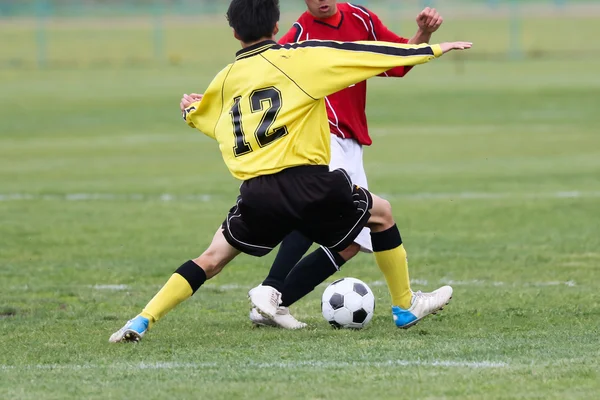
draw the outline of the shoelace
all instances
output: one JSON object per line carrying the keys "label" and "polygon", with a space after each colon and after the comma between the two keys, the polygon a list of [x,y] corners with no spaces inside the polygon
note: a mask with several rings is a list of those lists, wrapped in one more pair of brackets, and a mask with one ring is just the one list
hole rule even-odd
{"label": "shoelace", "polygon": [[427,298],[435,297],[435,295],[433,292],[427,293],[425,293],[419,290],[420,291],[414,292],[413,293],[414,297]]}
{"label": "shoelace", "polygon": [[418,292],[413,292],[413,294],[417,297],[421,297],[425,294],[420,290],[416,291]]}
{"label": "shoelace", "polygon": [[278,308],[281,302],[281,294],[278,292],[274,290],[273,290],[271,294],[271,302]]}
{"label": "shoelace", "polygon": [[417,299],[421,299],[423,301],[428,302],[424,304],[430,304],[429,302],[433,301],[434,297],[435,299],[435,294],[433,293],[424,293],[420,290],[416,292],[413,292],[413,297],[411,300],[411,305],[414,304]]}

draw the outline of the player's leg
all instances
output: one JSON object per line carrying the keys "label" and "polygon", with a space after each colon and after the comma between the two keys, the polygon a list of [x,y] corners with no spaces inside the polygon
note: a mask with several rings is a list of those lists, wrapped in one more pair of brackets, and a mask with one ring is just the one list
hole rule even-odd
{"label": "player's leg", "polygon": [[342,266],[359,252],[361,247],[357,243],[353,243],[342,252],[336,252],[322,246],[306,257],[294,267],[284,282],[284,287],[282,293],[282,307],[289,307],[296,302],[314,290],[317,286],[335,273],[340,270]]}
{"label": "player's leg", "polygon": [[[406,252],[398,229],[393,219],[391,205],[377,196],[373,196],[373,205],[370,223],[378,225],[375,231],[368,233],[368,229],[363,229],[355,241],[361,244],[363,250],[375,250],[375,256],[378,266],[385,278],[392,300],[394,322],[400,327],[407,327],[415,325],[411,318],[402,317],[402,310],[409,309],[414,302],[415,296],[411,290]],[[356,147],[353,152],[361,154],[356,157],[356,169],[352,178],[354,183],[364,188],[368,187],[367,180],[362,161],[363,147]],[[452,294],[452,289],[448,286],[426,295],[439,294],[438,302],[445,304]],[[422,292],[417,292],[417,296],[423,296]]]}
{"label": "player's leg", "polygon": [[392,304],[405,308],[410,307],[412,296],[410,285],[406,252],[403,245],[399,230],[395,224],[392,215],[392,211],[390,203],[372,194],[373,198],[373,207],[371,210],[371,216],[368,225],[371,229],[371,239],[376,261],[386,280],[392,300]]}
{"label": "player's leg", "polygon": [[152,326],[156,322],[179,304],[194,294],[206,280],[210,279],[219,273],[224,267],[228,263],[241,252],[231,246],[226,240],[223,234],[223,229],[219,228],[207,250],[198,258],[186,262],[177,269],[166,283],[147,305],[139,315],[127,322],[123,328],[113,334],[110,338],[109,342],[139,341]]}
{"label": "player's leg", "polygon": [[[341,168],[315,177],[311,181],[307,181],[303,187],[310,187],[314,193],[310,196],[311,202],[310,207],[304,207],[298,222],[300,231],[321,245],[319,249],[307,256],[297,264],[288,276],[284,284],[284,293],[282,305],[285,308],[312,291],[315,287],[337,271],[347,261],[356,255],[361,250],[361,245],[355,242],[359,233],[368,221],[371,198],[367,190],[360,191],[364,198],[358,198],[354,196],[356,188],[347,172]],[[315,198],[320,199],[315,202]]]}
{"label": "player's leg", "polygon": [[[311,246],[313,242],[300,232],[294,231],[287,236],[281,244],[277,255],[267,277],[261,285],[274,287],[281,292],[283,301],[285,301],[285,293],[282,291],[285,279],[302,258]],[[332,134],[330,145],[331,152],[330,169],[349,168],[345,165],[347,158],[346,149],[344,145],[344,140]],[[313,252],[308,258],[310,260],[303,260],[304,265],[308,262],[321,264],[324,260],[327,269],[335,266],[327,262],[330,260],[325,254],[317,255]]]}
{"label": "player's leg", "polygon": [[[355,239],[352,244],[340,252],[335,252],[322,246],[306,257],[295,266],[285,280],[282,292],[282,306],[288,307],[314,290],[315,287],[340,270],[342,266],[360,251],[371,252],[371,245],[369,229],[364,228]],[[363,150],[361,145],[353,139],[343,139],[331,134],[331,155],[330,170],[342,169],[346,171],[353,184],[366,188],[367,180],[363,165]]]}
{"label": "player's leg", "polygon": [[249,318],[254,325],[279,327],[286,329],[299,329],[305,327],[306,324],[297,320],[290,312],[289,307],[290,306],[314,290],[314,288],[338,271],[346,262],[357,254],[360,250],[360,245],[354,243],[345,250],[339,253],[330,250],[322,246],[305,257],[299,262],[294,267],[285,279],[283,287],[281,291],[282,299],[281,303],[276,315],[271,319],[263,316],[253,307],[249,314]]}
{"label": "player's leg", "polygon": [[293,231],[282,242],[268,275],[261,285],[273,287],[283,293],[284,281],[292,269],[302,258],[309,249],[313,242],[301,233],[297,231]]}
{"label": "player's leg", "polygon": [[[338,253],[322,246],[298,262],[286,277],[283,288],[281,289],[282,299],[281,308],[286,317],[285,324],[291,316],[288,307],[314,290],[314,288],[338,271],[348,261],[356,255],[359,251],[372,252],[370,233],[369,228],[363,228],[350,246]],[[341,169],[346,171],[352,183],[367,189],[367,179],[363,164],[363,148],[357,141],[350,139],[343,139],[331,134],[331,155],[330,170]],[[282,324],[277,324],[277,319],[271,320],[262,317],[257,311],[251,309],[250,318],[253,324],[286,327]]]}
{"label": "player's leg", "polygon": [[436,312],[449,302],[452,296],[452,289],[449,285],[442,287],[431,293],[414,292],[411,290],[408,269],[407,255],[403,245],[401,236],[392,216],[392,208],[389,202],[375,195],[372,195],[373,205],[370,218],[367,224],[371,230],[371,238],[376,261],[385,276],[392,299],[392,315],[397,326],[401,328],[411,327],[421,319],[428,315]]}
{"label": "player's leg", "polygon": [[394,280],[398,291],[393,293],[393,305],[392,310],[394,321],[398,327],[405,328],[412,326],[426,316],[436,312],[448,303],[452,295],[452,287],[446,286],[431,293],[411,292],[406,257],[401,237],[393,219],[391,205],[385,200],[371,194],[365,189],[352,184],[344,170],[338,170],[331,173],[329,185],[333,188],[339,188],[340,193],[346,193],[350,185],[349,200],[335,199],[334,193],[330,192],[330,201],[337,206],[332,209],[325,206],[318,210],[311,210],[318,218],[310,218],[301,230],[318,243],[334,251],[342,251],[354,241],[364,226],[371,228],[371,237],[376,260],[381,269],[391,271],[390,278]]}
{"label": "player's leg", "polygon": [[[300,232],[296,231],[286,237],[282,243],[268,277],[263,281],[262,286],[268,286],[276,288],[281,294],[282,302],[274,318],[265,318],[254,308],[250,311],[249,318],[256,325],[277,326],[290,329],[297,329],[304,324],[296,320],[290,313],[287,307],[312,291],[314,287],[322,282],[339,270],[344,263],[358,253],[359,246],[350,247],[341,254],[320,248],[302,258],[313,242]],[[343,168],[347,171],[352,179],[353,166],[359,161],[362,168],[361,152],[356,161],[356,149],[351,145],[360,146],[354,141],[340,138],[331,134],[331,158],[329,166],[331,170]],[[271,290],[265,289],[254,288],[258,290]],[[367,238],[369,240],[368,231]]]}
{"label": "player's leg", "polygon": [[[260,286],[253,289],[251,293],[255,293],[259,290],[265,290],[270,291],[269,287],[276,288],[283,296],[286,277],[289,275],[290,271],[302,258],[311,246],[313,242],[301,233],[297,231],[294,231],[286,236],[282,242],[268,275]],[[252,323],[257,326],[265,326],[282,327],[286,329],[300,329],[305,328],[306,324],[297,320],[289,311],[288,307],[278,306],[277,311],[272,318],[268,318],[259,313],[256,307],[252,307],[249,313],[249,317]]]}

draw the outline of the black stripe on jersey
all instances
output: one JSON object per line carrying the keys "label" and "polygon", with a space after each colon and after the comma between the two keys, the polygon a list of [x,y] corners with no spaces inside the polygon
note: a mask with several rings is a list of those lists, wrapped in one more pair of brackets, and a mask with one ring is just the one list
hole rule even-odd
{"label": "black stripe on jersey", "polygon": [[310,40],[296,43],[281,45],[274,45],[270,48],[273,50],[282,49],[293,49],[311,47],[323,47],[349,51],[364,52],[368,52],[401,57],[420,56],[434,55],[433,49],[430,47],[412,48],[398,48],[384,45],[385,42],[377,42],[377,45],[366,44],[353,42],[342,42],[326,41]]}
{"label": "black stripe on jersey", "polygon": [[314,22],[317,23],[321,24],[328,27],[335,29],[339,29],[341,26],[344,20],[344,13],[341,11],[340,10],[341,18],[339,24],[336,26],[329,24],[318,19],[314,19]]}
{"label": "black stripe on jersey", "polygon": [[271,40],[265,40],[248,47],[242,49],[236,52],[236,60],[238,60],[256,55],[271,48],[271,45],[276,45],[277,43]]}

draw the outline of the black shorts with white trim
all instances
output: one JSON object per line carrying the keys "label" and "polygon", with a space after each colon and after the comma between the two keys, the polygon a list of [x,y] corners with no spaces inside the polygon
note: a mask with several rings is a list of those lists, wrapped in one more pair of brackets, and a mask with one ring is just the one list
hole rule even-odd
{"label": "black shorts with white trim", "polygon": [[336,252],[342,251],[352,243],[369,220],[373,201],[371,195],[366,189],[353,185],[347,173],[340,169],[329,172],[328,166],[300,166],[286,169],[276,174],[261,176],[244,182],[240,188],[240,195],[222,225],[226,240],[235,248],[252,256],[264,256],[280,243],[291,231],[298,230],[313,241]]}

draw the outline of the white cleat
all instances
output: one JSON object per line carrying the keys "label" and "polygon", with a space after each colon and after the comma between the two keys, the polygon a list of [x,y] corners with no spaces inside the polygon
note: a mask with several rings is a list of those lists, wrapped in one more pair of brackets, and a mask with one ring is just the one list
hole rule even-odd
{"label": "white cleat", "polygon": [[257,310],[261,314],[265,317],[270,319],[274,319],[277,313],[277,311],[281,303],[281,293],[276,289],[270,286],[259,285],[249,291],[248,296],[252,304]]}
{"label": "white cleat", "polygon": [[253,325],[258,326],[278,327],[278,326],[274,321],[274,320],[267,318],[261,315],[255,307],[252,307],[252,308],[249,313],[249,318]]}
{"label": "white cleat", "polygon": [[253,308],[250,312],[249,317],[252,323],[257,326],[261,326],[280,327],[280,328],[293,330],[305,328],[307,324],[299,321],[291,314],[288,307],[279,306],[275,316],[273,319],[266,318],[258,312],[257,308]]}
{"label": "white cleat", "polygon": [[140,341],[148,330],[149,320],[139,315],[133,319],[129,321],[120,329],[117,332],[113,333],[109,339],[109,342],[113,343],[126,342],[134,342],[136,343]]}
{"label": "white cleat", "polygon": [[397,327],[405,329],[414,326],[422,319],[431,314],[434,314],[443,309],[444,306],[447,305],[452,297],[453,291],[452,286],[444,286],[430,293],[424,293],[420,291],[413,293],[413,297],[411,301],[411,307],[407,310],[397,306],[392,306],[392,313],[393,319]]}

